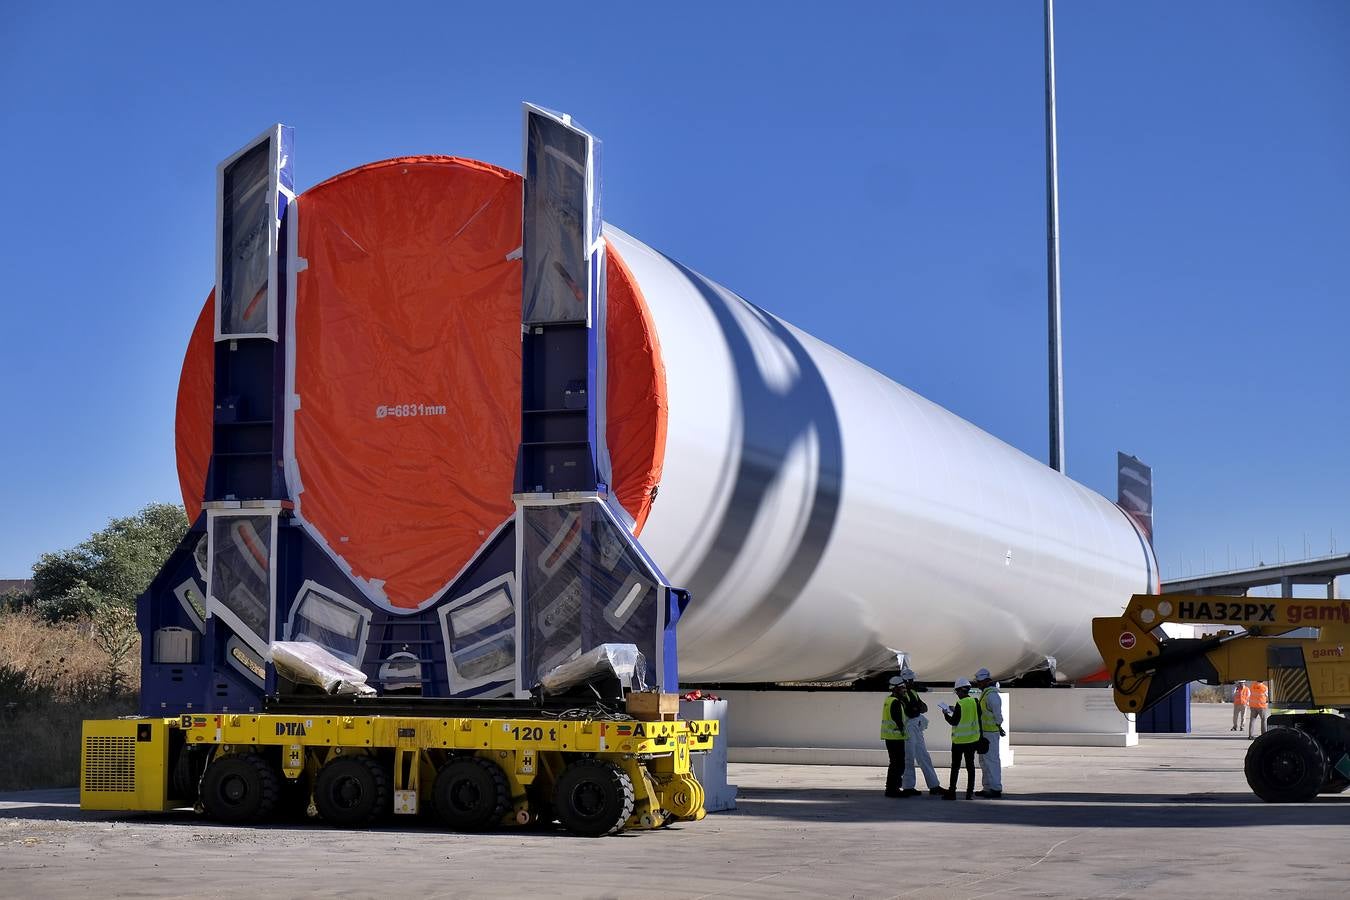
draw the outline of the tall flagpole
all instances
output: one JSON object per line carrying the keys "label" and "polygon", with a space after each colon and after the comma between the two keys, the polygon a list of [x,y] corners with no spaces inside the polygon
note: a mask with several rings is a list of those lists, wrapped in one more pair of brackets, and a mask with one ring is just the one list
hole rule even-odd
{"label": "tall flagpole", "polygon": [[1048,340],[1049,372],[1049,465],[1058,472],[1065,472],[1062,346],[1061,327],[1058,191],[1053,9],[1053,0],[1045,0],[1044,11],[1046,165],[1047,213],[1047,254],[1049,333]]}

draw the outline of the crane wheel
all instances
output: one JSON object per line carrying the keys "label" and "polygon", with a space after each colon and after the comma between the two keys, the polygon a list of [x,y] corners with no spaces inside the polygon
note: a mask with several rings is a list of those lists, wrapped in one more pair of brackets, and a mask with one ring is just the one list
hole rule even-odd
{"label": "crane wheel", "polygon": [[506,777],[500,767],[491,760],[478,757],[457,757],[450,760],[438,772],[433,788],[432,797],[434,809],[444,824],[455,830],[480,830],[498,824],[511,808],[510,794]]}
{"label": "crane wheel", "polygon": [[273,766],[256,754],[244,753],[218,757],[208,765],[202,778],[200,795],[203,807],[209,816],[218,821],[234,824],[262,821],[270,817],[276,809],[280,794],[280,779]]}
{"label": "crane wheel", "polygon": [[581,758],[571,763],[557,779],[554,794],[554,807],[558,820],[568,831],[581,836],[597,837],[620,832],[634,812],[635,796],[632,781],[623,769],[611,762],[590,758]]}
{"label": "crane wheel", "polygon": [[1269,730],[1253,742],[1245,757],[1244,768],[1248,783],[1257,796],[1267,802],[1306,802],[1315,798],[1326,780],[1327,764],[1323,749],[1311,735],[1297,728],[1281,726]]}
{"label": "crane wheel", "polygon": [[392,812],[392,793],[387,773],[377,760],[368,756],[341,756],[327,763],[319,772],[315,780],[313,802],[320,816],[331,824],[343,827],[358,827],[367,825]]}

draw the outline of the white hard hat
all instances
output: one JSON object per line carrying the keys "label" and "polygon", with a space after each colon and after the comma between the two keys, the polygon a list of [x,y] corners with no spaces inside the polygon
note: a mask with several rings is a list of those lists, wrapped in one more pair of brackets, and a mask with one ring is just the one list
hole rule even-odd
{"label": "white hard hat", "polygon": [[954,688],[956,689],[967,688],[971,688],[971,682],[965,678],[961,678],[955,681]]}
{"label": "white hard hat", "polygon": [[906,667],[900,671],[899,678],[905,681],[911,681],[915,680],[915,673],[910,669]]}
{"label": "white hard hat", "polygon": [[975,675],[975,681],[983,680],[991,678],[991,672],[986,668],[980,668]]}
{"label": "white hard hat", "polygon": [[892,676],[889,680],[889,686],[893,688],[903,685],[905,679],[901,675],[896,676]]}

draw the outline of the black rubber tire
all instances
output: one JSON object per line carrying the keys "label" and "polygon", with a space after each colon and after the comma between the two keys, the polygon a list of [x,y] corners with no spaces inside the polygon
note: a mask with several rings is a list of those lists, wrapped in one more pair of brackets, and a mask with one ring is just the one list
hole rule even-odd
{"label": "black rubber tire", "polygon": [[319,772],[315,780],[313,800],[319,814],[328,823],[341,827],[363,827],[391,814],[393,797],[388,774],[378,761],[367,755],[339,757],[330,761]]}
{"label": "black rubber tire", "polygon": [[1315,798],[1326,780],[1327,768],[1325,755],[1321,747],[1312,736],[1301,730],[1287,726],[1272,728],[1253,742],[1245,757],[1244,768],[1248,783],[1257,796],[1267,802],[1306,802]]}
{"label": "black rubber tire", "polygon": [[567,831],[581,836],[596,837],[617,833],[624,828],[634,809],[634,790],[630,777],[619,766],[607,761],[583,757],[573,762],[565,768],[555,785],[553,806],[559,821]]}
{"label": "black rubber tire", "polygon": [[478,757],[454,757],[441,767],[434,782],[432,794],[433,807],[441,821],[454,830],[471,831],[486,829],[498,825],[511,807],[509,788],[505,774],[499,766],[491,760]]}
{"label": "black rubber tire", "polygon": [[280,778],[274,766],[256,754],[246,753],[218,757],[207,766],[201,782],[200,797],[206,813],[215,820],[232,824],[257,822],[269,819],[275,811],[280,793]]}

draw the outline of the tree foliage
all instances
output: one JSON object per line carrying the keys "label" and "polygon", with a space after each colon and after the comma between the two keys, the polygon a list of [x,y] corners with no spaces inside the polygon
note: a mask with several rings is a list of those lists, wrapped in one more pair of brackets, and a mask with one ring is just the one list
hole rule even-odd
{"label": "tree foliage", "polygon": [[150,504],[131,516],[112,519],[108,526],[72,548],[42,555],[34,567],[31,601],[44,617],[52,621],[97,614],[106,609],[134,610],[135,599],[145,589],[183,537],[188,525],[183,507],[175,504]]}

